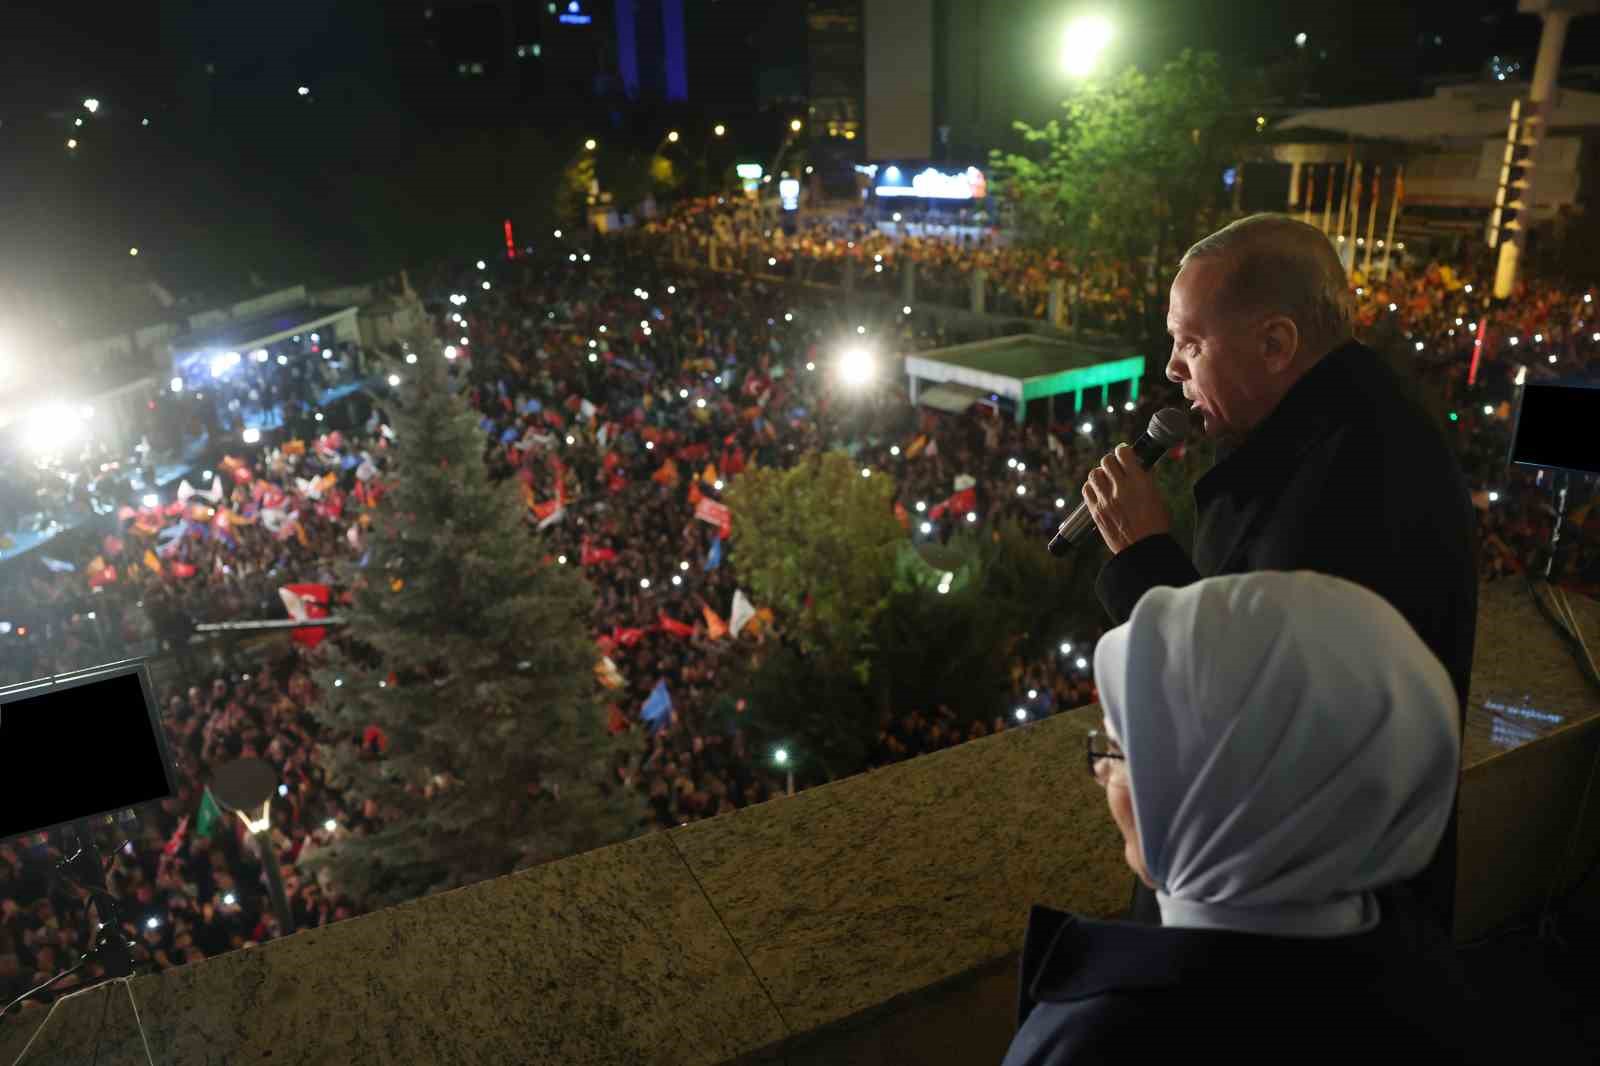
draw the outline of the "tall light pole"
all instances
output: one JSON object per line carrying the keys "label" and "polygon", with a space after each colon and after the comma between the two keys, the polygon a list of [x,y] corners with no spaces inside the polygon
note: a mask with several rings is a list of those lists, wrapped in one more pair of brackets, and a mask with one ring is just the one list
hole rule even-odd
{"label": "tall light pole", "polygon": [[773,758],[777,765],[785,767],[787,778],[787,795],[791,797],[795,794],[793,767],[786,749],[781,747],[775,750]]}
{"label": "tall light pole", "polygon": [[1506,240],[1500,246],[1493,295],[1498,299],[1508,298],[1515,284],[1519,263],[1535,207],[1536,157],[1552,107],[1568,24],[1573,16],[1593,13],[1600,8],[1600,0],[1519,0],[1518,12],[1542,15],[1543,28],[1527,102],[1513,102],[1512,121],[1491,223],[1491,241],[1498,238],[1506,211],[1513,215],[1505,223]]}

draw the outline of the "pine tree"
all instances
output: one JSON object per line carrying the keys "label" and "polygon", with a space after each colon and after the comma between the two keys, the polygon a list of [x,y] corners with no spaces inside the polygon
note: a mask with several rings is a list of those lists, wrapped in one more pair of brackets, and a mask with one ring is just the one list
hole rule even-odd
{"label": "pine tree", "polygon": [[[338,740],[318,752],[334,788],[344,791],[351,810],[372,799],[380,809],[380,827],[364,836],[343,833],[308,857],[304,866],[326,869],[338,885],[371,905],[389,904],[611,843],[632,835],[647,813],[641,799],[616,784],[612,760],[623,743],[606,732],[592,673],[595,657],[587,623],[594,592],[576,569],[546,558],[539,536],[530,531],[515,483],[492,483],[482,458],[485,437],[472,410],[451,388],[444,361],[436,356],[412,368],[392,416],[395,444],[384,480],[389,487],[373,516],[367,565],[348,564],[341,578],[353,591],[348,624],[327,649],[315,677],[320,696],[314,713]],[[388,738],[382,755],[364,752],[353,740],[373,724]]]}

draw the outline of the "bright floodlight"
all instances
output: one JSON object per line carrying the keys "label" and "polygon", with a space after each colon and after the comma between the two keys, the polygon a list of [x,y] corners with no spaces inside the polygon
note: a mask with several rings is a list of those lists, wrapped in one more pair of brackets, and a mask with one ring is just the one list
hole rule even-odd
{"label": "bright floodlight", "polygon": [[785,748],[777,748],[774,753],[774,761],[781,765],[787,763],[788,759],[788,754]]}
{"label": "bright floodlight", "polygon": [[591,151],[595,150],[597,143],[595,139],[591,138],[586,140],[584,145],[585,149]]}
{"label": "bright floodlight", "polygon": [[182,392],[184,387],[183,380],[180,376],[175,376],[171,378],[169,385],[171,392],[176,394]]}
{"label": "bright floodlight", "polygon": [[297,88],[297,94],[302,97],[309,96],[311,91],[307,86],[302,85]]}
{"label": "bright floodlight", "polygon": [[850,386],[862,386],[871,380],[874,370],[872,354],[866,349],[859,347],[846,348],[840,355],[837,364],[837,372],[841,382]]}
{"label": "bright floodlight", "polygon": [[65,448],[78,440],[82,431],[82,420],[73,416],[72,410],[64,404],[53,404],[34,413],[25,424],[24,442],[33,450],[40,453],[51,453]]}
{"label": "bright floodlight", "polygon": [[249,427],[244,430],[242,434],[242,439],[245,444],[254,444],[259,442],[261,434],[259,428]]}
{"label": "bright floodlight", "polygon": [[100,106],[100,101],[96,98],[86,98],[83,102],[84,108],[92,114],[97,112]]}
{"label": "bright floodlight", "polygon": [[679,135],[678,131],[674,130],[668,132],[667,139],[670,143],[676,143],[679,139]]}
{"label": "bright floodlight", "polygon": [[802,121],[798,118],[791,120],[790,127],[791,131],[797,133],[801,131],[802,127]]}
{"label": "bright floodlight", "polygon": [[726,125],[720,124],[715,125],[713,131],[716,137],[720,137],[724,136],[726,132]]}
{"label": "bright floodlight", "polygon": [[1061,59],[1063,70],[1071,77],[1084,77],[1091,73],[1101,58],[1113,35],[1112,26],[1108,20],[1099,15],[1086,15],[1073,19],[1067,26],[1062,46]]}

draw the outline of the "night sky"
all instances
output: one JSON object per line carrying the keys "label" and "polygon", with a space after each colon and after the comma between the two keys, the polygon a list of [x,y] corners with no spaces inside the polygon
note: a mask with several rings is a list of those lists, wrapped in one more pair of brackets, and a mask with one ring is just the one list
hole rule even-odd
{"label": "night sky", "polygon": [[[761,106],[804,91],[806,54],[802,0],[686,0],[690,104],[686,107],[634,106],[603,94],[559,104],[525,81],[508,93],[505,80],[466,84],[453,70],[480,25],[493,37],[503,9],[524,20],[539,3],[474,6],[470,0],[433,0],[440,10],[467,8],[444,35],[422,15],[430,0],[277,0],[269,5],[220,0],[136,0],[118,4],[9,4],[0,52],[8,77],[0,108],[0,226],[7,254],[0,256],[0,315],[13,314],[39,290],[82,292],[93,286],[156,280],[177,291],[255,275],[263,283],[367,274],[420,253],[423,241],[407,243],[383,217],[434,217],[459,207],[461,230],[483,225],[469,202],[543,195],[516,175],[591,131],[613,142],[653,140],[665,126],[728,119],[739,137],[764,123]],[[1494,52],[1532,64],[1540,22],[1515,13],[1515,0],[1364,0],[1336,5],[1247,0],[1125,0],[1104,6],[1120,29],[1115,62],[1154,63],[1186,47],[1216,50],[1240,70],[1293,59],[1295,33],[1306,32],[1313,52],[1327,51],[1321,98],[1328,103],[1428,91],[1427,79],[1478,72]],[[1006,0],[1018,23],[1007,47],[1036,49],[1045,29],[1076,11],[1072,3]],[[1576,20],[1565,52],[1566,67],[1600,63],[1600,17]],[[595,47],[609,48],[610,0],[592,0]],[[74,334],[93,325],[87,312],[61,330]],[[80,102],[90,95],[103,101],[99,113],[85,116]],[[310,100],[295,96],[299,83],[315,88]]]}

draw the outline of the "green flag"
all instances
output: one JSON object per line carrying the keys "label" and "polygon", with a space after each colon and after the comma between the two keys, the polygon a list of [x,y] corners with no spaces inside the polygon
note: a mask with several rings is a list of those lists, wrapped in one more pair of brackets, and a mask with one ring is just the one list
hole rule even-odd
{"label": "green flag", "polygon": [[208,788],[204,792],[199,807],[195,823],[195,832],[197,836],[210,837],[223,819],[223,813]]}

